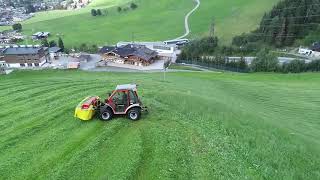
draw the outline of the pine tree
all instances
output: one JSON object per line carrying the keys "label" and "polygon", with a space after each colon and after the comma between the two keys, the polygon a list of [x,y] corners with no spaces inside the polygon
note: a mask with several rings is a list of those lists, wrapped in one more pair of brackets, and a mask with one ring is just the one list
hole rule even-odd
{"label": "pine tree", "polygon": [[49,43],[48,43],[47,39],[42,39],[41,44],[41,45],[45,47],[49,47]]}
{"label": "pine tree", "polygon": [[65,49],[63,41],[61,37],[59,37],[58,43],[59,49],[60,47],[63,52]]}

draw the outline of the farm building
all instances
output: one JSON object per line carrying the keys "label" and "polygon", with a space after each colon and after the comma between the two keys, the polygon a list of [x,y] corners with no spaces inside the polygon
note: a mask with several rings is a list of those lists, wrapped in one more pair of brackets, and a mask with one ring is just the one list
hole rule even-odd
{"label": "farm building", "polygon": [[[173,44],[166,44],[162,42],[135,42],[134,44],[136,45],[145,46],[150,49],[156,51],[158,54],[158,58],[163,60],[175,62],[176,58],[177,58],[177,54],[181,53],[180,52],[177,45]],[[124,45],[132,44],[132,42],[118,42],[117,45],[117,47],[126,46]]]}
{"label": "farm building", "polygon": [[100,50],[103,60],[107,61],[111,61],[116,63],[125,64],[129,64],[139,66],[147,66],[153,63],[158,57],[158,53],[155,51],[150,49],[145,46],[129,44],[124,46],[114,48],[114,49],[105,47]]}
{"label": "farm building", "polygon": [[36,40],[48,38],[50,36],[50,32],[38,32],[32,35],[32,39]]}
{"label": "farm building", "polygon": [[37,67],[41,66],[48,61],[49,57],[48,48],[45,48],[37,46],[27,47],[22,47],[18,46],[16,47],[9,47],[2,50],[3,61],[7,62],[8,67],[16,68],[25,67]]}
{"label": "farm building", "polygon": [[60,55],[61,57],[62,49],[58,47],[57,47],[51,47],[48,49],[50,56],[51,59],[57,59]]}
{"label": "farm building", "polygon": [[316,42],[314,43],[313,43],[311,48],[312,50],[313,51],[320,52],[320,42]]}

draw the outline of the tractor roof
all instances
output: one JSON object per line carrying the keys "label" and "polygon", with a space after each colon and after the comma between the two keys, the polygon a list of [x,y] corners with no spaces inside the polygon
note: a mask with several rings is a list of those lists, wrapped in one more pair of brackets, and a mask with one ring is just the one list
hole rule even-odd
{"label": "tractor roof", "polygon": [[137,87],[137,85],[135,84],[126,84],[122,85],[117,85],[116,90],[132,90],[136,91]]}

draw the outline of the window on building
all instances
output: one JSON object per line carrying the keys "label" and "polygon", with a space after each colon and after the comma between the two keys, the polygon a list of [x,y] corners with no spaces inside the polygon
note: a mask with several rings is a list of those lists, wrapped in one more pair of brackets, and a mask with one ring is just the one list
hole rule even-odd
{"label": "window on building", "polygon": [[35,63],[33,64],[37,67],[39,67],[39,63]]}
{"label": "window on building", "polygon": [[32,63],[27,63],[28,67],[32,67]]}
{"label": "window on building", "polygon": [[22,63],[21,62],[20,67],[25,67],[25,65],[26,64]]}

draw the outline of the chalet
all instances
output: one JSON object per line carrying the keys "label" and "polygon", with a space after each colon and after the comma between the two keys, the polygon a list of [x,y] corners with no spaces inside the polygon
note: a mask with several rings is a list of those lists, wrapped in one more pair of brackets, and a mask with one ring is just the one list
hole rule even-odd
{"label": "chalet", "polygon": [[[175,62],[177,53],[179,53],[178,48],[178,46],[174,44],[166,44],[162,42],[136,42],[133,44],[138,45],[145,46],[150,49],[156,51],[158,54],[158,58],[164,60],[171,61]],[[117,47],[125,46],[129,44],[132,44],[132,42],[118,42],[117,45]]]}
{"label": "chalet", "polygon": [[139,66],[147,66],[151,64],[156,60],[158,56],[157,52],[150,49],[145,46],[129,44],[124,46],[114,48],[114,49],[110,48],[110,49],[105,47],[101,49],[100,48],[100,53],[102,56],[103,60],[107,61],[111,61],[116,63],[125,64],[129,64]]}
{"label": "chalet", "polygon": [[313,43],[311,48],[312,50],[313,51],[320,52],[320,42],[316,42],[314,43]]}
{"label": "chalet", "polygon": [[37,40],[41,39],[45,39],[49,37],[50,36],[50,32],[38,32],[32,35],[32,39]]}
{"label": "chalet", "polygon": [[14,68],[27,67],[37,67],[41,66],[49,60],[49,57],[48,48],[38,47],[33,46],[31,47],[22,47],[19,46],[15,47],[9,47],[4,49],[1,53],[3,57],[2,60],[5,61],[9,68],[10,67]]}

